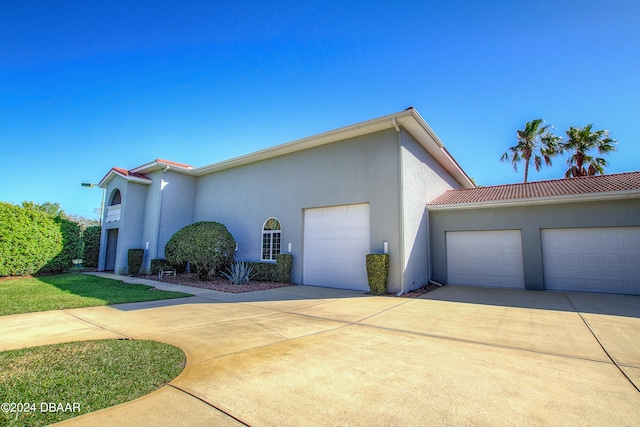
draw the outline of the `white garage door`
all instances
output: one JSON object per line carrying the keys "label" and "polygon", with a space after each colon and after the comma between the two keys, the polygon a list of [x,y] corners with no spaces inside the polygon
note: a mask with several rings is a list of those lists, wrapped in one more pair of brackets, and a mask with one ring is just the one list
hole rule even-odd
{"label": "white garage door", "polygon": [[608,227],[599,228],[545,229],[541,234],[545,289],[571,291],[619,293],[628,294],[640,294],[640,227]]}
{"label": "white garage door", "polygon": [[312,209],[305,210],[304,217],[304,246],[303,279],[304,284],[327,287],[369,291],[366,270],[366,256],[370,251],[370,231],[369,208],[368,204],[342,206]]}
{"label": "white garage door", "polygon": [[521,234],[519,230],[498,230],[494,231],[474,231],[446,232],[448,284],[524,289],[524,279]]}

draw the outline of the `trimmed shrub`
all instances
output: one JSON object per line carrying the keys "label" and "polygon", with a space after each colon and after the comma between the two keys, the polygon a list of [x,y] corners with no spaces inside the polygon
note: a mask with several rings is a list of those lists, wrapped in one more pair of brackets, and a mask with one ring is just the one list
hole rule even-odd
{"label": "trimmed shrub", "polygon": [[50,214],[33,209],[22,207],[0,201],[0,276],[13,276],[34,274],[40,271],[43,267],[63,250],[63,235],[59,225]]}
{"label": "trimmed shrub", "polygon": [[139,273],[142,266],[144,254],[144,249],[128,249],[128,271],[130,275],[134,275]]}
{"label": "trimmed shrub", "polygon": [[82,258],[84,267],[98,267],[98,262],[101,233],[101,226],[89,226],[82,232],[83,246],[83,251]]}
{"label": "trimmed shrub", "polygon": [[372,295],[382,295],[386,294],[389,265],[389,254],[368,254],[366,257],[366,263],[368,282]]}
{"label": "trimmed shrub", "polygon": [[236,244],[234,238],[222,223],[202,221],[184,227],[173,235],[165,247],[165,258],[173,265],[183,265],[189,262],[191,266],[198,274],[200,280],[206,280],[211,270],[217,271],[233,262],[234,253]]}
{"label": "trimmed shrub", "polygon": [[290,283],[291,279],[291,274],[293,262],[293,256],[290,254],[278,254],[276,257],[276,263],[258,262],[247,263],[253,268],[254,280],[259,281],[264,281],[286,283]]}
{"label": "trimmed shrub", "polygon": [[247,262],[251,266],[254,274],[254,280],[259,281],[274,281],[275,263],[259,262]]}
{"label": "trimmed shrub", "polygon": [[293,256],[290,254],[277,254],[276,257],[276,270],[274,279],[276,282],[287,283],[291,282],[291,274],[293,263]]}
{"label": "trimmed shrub", "polygon": [[152,259],[151,262],[151,274],[155,275],[159,274],[162,269],[169,268],[176,268],[172,266],[170,262],[165,259]]}

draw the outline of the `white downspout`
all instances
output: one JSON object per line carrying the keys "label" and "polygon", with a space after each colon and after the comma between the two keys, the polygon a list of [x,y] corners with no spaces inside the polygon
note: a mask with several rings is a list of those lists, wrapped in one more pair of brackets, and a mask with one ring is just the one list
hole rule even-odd
{"label": "white downspout", "polygon": [[399,208],[400,220],[400,282],[401,286],[400,291],[395,295],[399,296],[405,293],[406,286],[405,285],[405,274],[404,270],[405,266],[405,255],[404,220],[404,205],[403,190],[404,186],[403,179],[402,143],[402,134],[395,117],[393,117],[392,120],[393,125],[397,133],[398,143],[399,167],[399,200],[400,204]]}
{"label": "white downspout", "polygon": [[167,166],[162,170],[161,174],[160,189],[158,205],[157,222],[156,245],[156,250],[155,257],[157,258],[159,257],[160,245],[159,237],[160,237],[161,214],[163,195],[163,189],[165,184],[164,177],[165,172],[169,170],[171,166]]}

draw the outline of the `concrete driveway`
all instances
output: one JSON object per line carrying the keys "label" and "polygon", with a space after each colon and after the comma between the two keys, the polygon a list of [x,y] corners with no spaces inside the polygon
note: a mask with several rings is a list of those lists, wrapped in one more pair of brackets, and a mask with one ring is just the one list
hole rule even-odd
{"label": "concrete driveway", "polygon": [[[123,337],[157,340],[181,347],[188,357],[185,371],[168,385],[140,399],[63,422],[67,425],[399,425],[640,425],[640,297],[489,289],[445,286],[416,299],[365,296],[360,293],[313,287],[300,286],[235,295],[197,289],[193,298],[0,317],[1,349],[78,340]],[[176,290],[174,285],[157,285]]]}

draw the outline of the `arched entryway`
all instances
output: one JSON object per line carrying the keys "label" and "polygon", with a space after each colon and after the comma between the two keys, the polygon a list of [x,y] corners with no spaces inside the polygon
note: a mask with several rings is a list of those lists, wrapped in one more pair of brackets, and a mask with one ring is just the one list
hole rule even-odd
{"label": "arched entryway", "polygon": [[116,258],[118,235],[118,229],[117,228],[113,229],[107,229],[107,243],[106,248],[105,267],[105,271],[114,271],[115,269]]}

